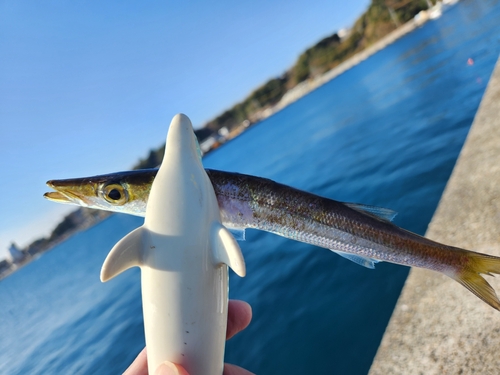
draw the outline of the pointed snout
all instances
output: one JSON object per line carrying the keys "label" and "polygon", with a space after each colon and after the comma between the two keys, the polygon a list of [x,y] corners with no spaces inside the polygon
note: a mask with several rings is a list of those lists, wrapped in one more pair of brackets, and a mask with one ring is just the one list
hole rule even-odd
{"label": "pointed snout", "polygon": [[198,159],[199,158],[198,151],[197,140],[190,120],[186,115],[179,113],[172,118],[166,142],[166,149],[165,154],[170,156],[189,155]]}

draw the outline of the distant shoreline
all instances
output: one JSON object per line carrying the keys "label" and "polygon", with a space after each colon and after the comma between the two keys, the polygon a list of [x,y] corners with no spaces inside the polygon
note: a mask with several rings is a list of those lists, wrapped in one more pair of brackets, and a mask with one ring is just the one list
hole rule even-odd
{"label": "distant shoreline", "polygon": [[[266,108],[256,115],[256,121],[251,124],[247,122],[229,132],[222,143],[228,142],[242,134],[249,128],[257,124],[278,112],[347,71],[407,34],[424,24],[431,19],[430,15],[432,8],[427,11],[422,11],[412,19],[386,35],[370,46],[348,58],[335,67],[316,77],[302,82],[286,92],[279,102],[273,106]],[[77,232],[90,227],[100,222],[109,215],[108,211],[101,216],[97,215],[91,220],[86,219],[83,223],[72,227],[69,233],[64,233],[57,238],[51,239],[49,243],[38,243],[43,239],[40,239],[27,246],[27,248],[22,251],[26,252],[26,256],[19,264],[13,263],[9,265],[0,266],[0,280],[6,277],[39,256],[41,254],[52,249],[55,246]],[[74,213],[82,209],[78,208]],[[214,147],[207,152],[214,150]]]}
{"label": "distant shoreline", "polygon": [[[407,22],[380,39],[372,45],[350,57],[337,66],[315,78],[300,83],[291,89],[287,91],[281,100],[277,104],[262,111],[259,117],[259,121],[251,125],[253,126],[273,115],[337,77],[370,57],[407,34],[420,27],[428,21],[432,19],[429,15],[430,10],[421,12],[411,20]],[[240,127],[235,131],[231,132],[227,140],[228,141],[233,139],[244,132],[246,128]]]}

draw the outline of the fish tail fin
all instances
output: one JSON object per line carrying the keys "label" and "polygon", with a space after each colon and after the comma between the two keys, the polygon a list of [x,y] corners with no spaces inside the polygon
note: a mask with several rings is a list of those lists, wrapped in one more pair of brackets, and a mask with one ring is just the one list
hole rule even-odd
{"label": "fish tail fin", "polygon": [[494,308],[500,311],[500,301],[496,293],[489,283],[485,280],[481,274],[486,275],[495,276],[492,274],[500,274],[500,258],[494,256],[472,252],[467,252],[467,261],[463,268],[451,277],[461,284],[478,297]]}

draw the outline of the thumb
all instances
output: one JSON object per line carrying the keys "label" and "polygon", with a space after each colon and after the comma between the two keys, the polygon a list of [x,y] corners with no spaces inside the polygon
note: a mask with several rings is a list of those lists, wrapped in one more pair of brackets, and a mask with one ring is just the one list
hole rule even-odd
{"label": "thumb", "polygon": [[158,367],[155,371],[154,375],[189,375],[185,369],[181,366],[172,363],[167,361],[161,364]]}

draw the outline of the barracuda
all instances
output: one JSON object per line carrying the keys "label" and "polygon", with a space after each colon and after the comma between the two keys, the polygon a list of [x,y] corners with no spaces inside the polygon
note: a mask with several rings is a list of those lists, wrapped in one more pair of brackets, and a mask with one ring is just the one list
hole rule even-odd
{"label": "barracuda", "polygon": [[[230,229],[244,231],[247,227],[270,232],[291,239],[329,249],[350,260],[369,268],[374,268],[375,262],[384,261],[414,267],[421,267],[442,273],[454,279],[495,309],[500,310],[500,302],[494,290],[481,275],[500,274],[500,258],[438,243],[405,230],[391,223],[395,213],[391,210],[370,206],[340,202],[315,195],[270,180],[247,175],[213,170],[206,170],[216,194],[223,224]],[[78,179],[52,180],[46,183],[56,191],[44,194],[48,200],[140,216],[144,216],[150,188],[158,169],[124,172]]]}

